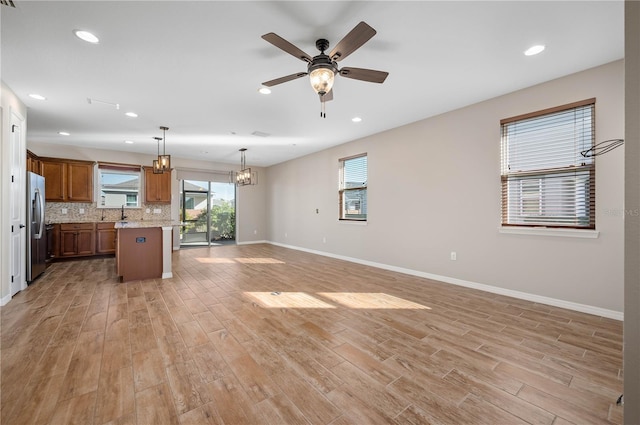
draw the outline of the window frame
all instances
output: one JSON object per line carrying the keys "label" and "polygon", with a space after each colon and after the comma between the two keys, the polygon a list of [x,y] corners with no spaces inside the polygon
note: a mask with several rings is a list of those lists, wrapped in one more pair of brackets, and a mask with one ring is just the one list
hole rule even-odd
{"label": "window frame", "polygon": [[[552,166],[552,161],[556,159],[553,153],[543,159],[549,163],[550,167],[510,171],[509,150],[512,146],[509,141],[507,129],[515,123],[557,115],[586,108],[590,108],[590,129],[584,133],[589,137],[582,139],[589,143],[592,148],[595,144],[596,98],[584,100],[500,120],[501,143],[501,229],[525,229],[538,228],[561,229],[580,231],[594,231],[596,227],[595,189],[596,183],[595,158],[578,157],[577,146],[574,142],[574,160],[572,164],[567,163],[561,166]],[[526,224],[526,214],[522,213],[527,207],[526,201],[530,201],[533,197],[518,196],[510,201],[510,197],[514,196],[510,191],[515,189],[509,186],[510,183],[519,185],[515,192],[522,191],[526,182],[538,179],[539,195],[538,199],[539,211],[538,219],[529,216],[531,222]],[[563,214],[553,221],[553,216],[544,214],[547,207],[551,208],[553,204],[546,205],[546,197],[551,195],[573,197],[576,206],[570,222]],[[547,185],[566,185],[566,178],[575,180],[572,193],[561,190],[547,191]],[[547,150],[560,146],[561,140],[557,137],[542,147]],[[511,209],[519,205],[522,211],[514,213]],[[579,215],[580,210],[586,211],[585,216]],[[580,140],[577,135],[573,140]],[[584,198],[583,204],[578,202]],[[574,119],[574,123],[580,120]],[[550,144],[556,142],[555,146]]]}
{"label": "window frame", "polygon": [[[368,194],[368,155],[367,152],[338,159],[339,165],[338,196],[339,216],[339,220],[345,222],[349,222],[366,223],[368,220],[368,204],[367,200]],[[345,186],[344,176],[345,172],[345,166],[348,161],[359,159],[360,158],[366,158],[366,166],[365,171],[366,175],[366,179],[362,186],[349,188]],[[364,191],[365,195],[364,201],[359,201],[364,204],[365,212],[364,217],[360,218],[354,217],[347,217],[346,209],[345,208],[348,200],[346,198],[347,193],[354,191]]]}

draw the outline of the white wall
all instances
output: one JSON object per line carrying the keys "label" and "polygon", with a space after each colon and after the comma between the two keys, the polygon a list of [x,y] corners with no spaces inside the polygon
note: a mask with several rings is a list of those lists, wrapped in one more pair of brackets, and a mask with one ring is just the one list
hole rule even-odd
{"label": "white wall", "polygon": [[[266,188],[260,184],[255,186],[238,188],[236,195],[237,213],[237,230],[236,239],[238,243],[245,243],[255,241],[264,240],[266,232],[266,219],[264,213],[264,193]],[[150,165],[155,156],[124,152],[85,148],[66,145],[54,145],[27,141],[27,148],[38,156],[97,161]],[[172,168],[188,168],[200,170],[223,171],[230,171],[238,169],[237,165],[183,159],[172,156]],[[172,201],[171,210],[172,219],[177,220],[179,216],[179,183],[174,179],[172,185]],[[264,175],[264,169],[252,167],[258,174],[258,178],[262,179]],[[254,235],[254,230],[258,231]]]}
{"label": "white wall", "polygon": [[[26,107],[16,96],[10,88],[1,81],[0,97],[1,101],[0,138],[0,230],[0,305],[8,302],[11,275],[10,258],[10,209],[10,199],[11,169],[10,154],[11,132],[11,116],[13,111],[26,119],[27,113]],[[25,192],[24,200],[26,198],[26,188],[24,188]]]}
{"label": "white wall", "polygon": [[[505,291],[514,291],[574,304],[615,316],[623,312],[623,275],[624,147],[597,158],[596,204],[598,239],[585,239],[551,236],[499,234],[500,206],[500,119],[594,97],[596,101],[596,141],[624,137],[624,93],[623,60],[609,64],[460,109],[271,167],[267,171],[268,239],[276,243],[441,277],[449,281],[487,285]],[[368,194],[369,215],[367,225],[338,222],[338,158],[364,153],[368,154],[369,179]],[[457,251],[457,261],[450,261],[450,251]]]}

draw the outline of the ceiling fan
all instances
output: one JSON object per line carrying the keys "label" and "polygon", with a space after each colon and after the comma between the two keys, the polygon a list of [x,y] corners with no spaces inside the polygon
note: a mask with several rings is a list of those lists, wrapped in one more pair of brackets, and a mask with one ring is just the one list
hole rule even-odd
{"label": "ceiling fan", "polygon": [[263,39],[286,52],[307,63],[307,72],[300,72],[261,83],[266,87],[270,87],[309,75],[312,87],[319,96],[322,105],[321,116],[326,117],[324,110],[324,102],[333,100],[333,84],[335,75],[340,75],[344,77],[368,82],[383,83],[388,75],[388,72],[360,68],[346,67],[339,69],[337,63],[345,58],[359,48],[375,35],[376,31],[364,22],[360,22],[334,47],[328,55],[324,52],[329,48],[329,41],[323,38],[316,40],[316,46],[321,53],[312,57],[288,41],[272,32],[262,36]]}

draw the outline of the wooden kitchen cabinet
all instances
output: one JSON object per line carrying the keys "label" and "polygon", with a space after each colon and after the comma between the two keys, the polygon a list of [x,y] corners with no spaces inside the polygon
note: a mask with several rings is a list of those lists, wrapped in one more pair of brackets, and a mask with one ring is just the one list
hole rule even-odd
{"label": "wooden kitchen cabinet", "polygon": [[96,241],[95,223],[60,223],[59,240],[59,251],[60,257],[90,256],[95,254]]}
{"label": "wooden kitchen cabinet", "polygon": [[103,223],[105,222],[101,222],[96,224],[96,254],[110,254],[115,253],[116,249],[116,232],[113,222]]}
{"label": "wooden kitchen cabinet", "polygon": [[66,193],[65,187],[66,181],[66,168],[63,162],[54,162],[41,160],[41,166],[42,174],[45,178],[45,197],[46,201],[63,202],[65,201]]}
{"label": "wooden kitchen cabinet", "polygon": [[62,202],[93,202],[94,185],[93,187],[94,166],[93,162],[85,161],[68,160],[55,158],[40,158],[40,165],[42,174],[45,178],[45,195],[47,201]]}
{"label": "wooden kitchen cabinet", "polygon": [[171,172],[167,172],[160,174],[153,174],[153,167],[143,167],[145,172],[145,203],[171,203]]}
{"label": "wooden kitchen cabinet", "polygon": [[31,152],[32,151],[27,150],[27,156],[26,167],[27,171],[35,173],[40,175],[42,173],[41,168],[41,161],[39,157]]}
{"label": "wooden kitchen cabinet", "polygon": [[93,202],[94,184],[93,186],[94,167],[94,163],[89,163],[67,162],[67,200],[70,202]]}

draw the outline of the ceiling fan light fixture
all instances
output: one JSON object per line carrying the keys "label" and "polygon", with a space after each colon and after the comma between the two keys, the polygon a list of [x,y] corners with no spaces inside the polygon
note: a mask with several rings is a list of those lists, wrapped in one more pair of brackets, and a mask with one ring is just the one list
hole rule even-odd
{"label": "ceiling fan light fixture", "polygon": [[309,73],[311,85],[316,93],[320,95],[323,95],[331,91],[334,81],[335,74],[333,69],[329,66],[320,66],[314,69]]}

